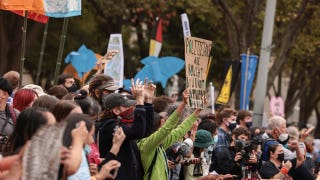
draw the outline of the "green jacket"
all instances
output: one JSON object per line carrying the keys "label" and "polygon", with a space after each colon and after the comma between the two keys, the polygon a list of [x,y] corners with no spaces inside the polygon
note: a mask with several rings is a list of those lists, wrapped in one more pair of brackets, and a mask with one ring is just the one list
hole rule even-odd
{"label": "green jacket", "polygon": [[[179,120],[179,115],[175,111],[167,120],[165,124],[159,129],[148,137],[141,139],[138,143],[138,147],[141,155],[141,159],[143,166],[145,172],[147,172],[155,153],[158,147],[158,152],[156,162],[153,168],[151,179],[168,180],[168,167],[167,160],[165,154],[165,150],[182,137],[189,130],[190,130],[193,124],[198,118],[193,114],[186,119],[176,128],[175,127]],[[144,180],[148,180],[148,173],[145,173]]]}

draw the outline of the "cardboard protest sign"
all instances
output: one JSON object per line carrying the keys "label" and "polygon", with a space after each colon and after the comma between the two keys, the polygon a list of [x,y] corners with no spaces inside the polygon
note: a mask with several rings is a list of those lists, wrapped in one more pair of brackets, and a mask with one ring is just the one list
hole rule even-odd
{"label": "cardboard protest sign", "polygon": [[212,41],[207,40],[189,36],[185,38],[185,52],[186,74],[186,83],[190,93],[189,103],[190,107],[194,108],[198,108],[205,109],[204,97],[206,93],[206,81],[207,69],[209,58],[210,53],[212,46]]}
{"label": "cardboard protest sign", "polygon": [[108,52],[112,51],[110,50],[117,51],[120,53],[116,53],[112,60],[108,63],[105,65],[104,74],[111,76],[115,82],[119,87],[123,87],[124,66],[124,59],[123,48],[122,35],[120,34],[111,34],[110,37],[107,52]]}

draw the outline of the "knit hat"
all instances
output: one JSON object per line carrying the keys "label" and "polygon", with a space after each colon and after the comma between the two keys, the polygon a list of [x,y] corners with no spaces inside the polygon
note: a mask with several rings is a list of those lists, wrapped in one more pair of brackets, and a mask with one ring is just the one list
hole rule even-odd
{"label": "knit hat", "polygon": [[13,89],[11,83],[6,79],[2,77],[0,77],[0,89],[7,92],[9,95],[10,97],[13,91]]}
{"label": "knit hat", "polygon": [[214,144],[214,140],[211,133],[208,131],[201,129],[202,130],[198,130],[196,134],[196,138],[194,144],[195,147],[204,148],[206,148],[213,144]]}

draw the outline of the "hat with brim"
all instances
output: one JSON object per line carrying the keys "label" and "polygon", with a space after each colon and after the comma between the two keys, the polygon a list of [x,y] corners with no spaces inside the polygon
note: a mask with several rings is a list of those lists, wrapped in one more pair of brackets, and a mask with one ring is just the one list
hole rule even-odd
{"label": "hat with brim", "polygon": [[194,144],[195,147],[202,148],[207,148],[211,145],[214,144],[214,140],[211,133],[208,131],[204,130],[200,129],[202,130],[198,130],[196,134],[196,138]]}
{"label": "hat with brim", "polygon": [[103,89],[104,89],[112,91],[115,91],[119,89],[119,85],[118,87],[113,81],[109,81],[111,82],[107,82],[106,84],[100,85],[102,86],[98,88],[102,90]]}
{"label": "hat with brim", "polygon": [[112,109],[116,107],[122,106],[127,107],[134,106],[136,104],[136,100],[129,99],[127,96],[117,93],[112,93],[103,97],[103,104],[106,109]]}

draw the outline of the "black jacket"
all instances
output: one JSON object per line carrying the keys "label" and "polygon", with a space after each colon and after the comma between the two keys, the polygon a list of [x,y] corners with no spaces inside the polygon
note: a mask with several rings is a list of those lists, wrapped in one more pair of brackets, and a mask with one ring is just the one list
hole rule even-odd
{"label": "black jacket", "polygon": [[[119,169],[118,174],[116,178],[120,180],[129,178],[134,180],[139,179],[141,175],[140,173],[141,169],[140,164],[140,160],[136,153],[137,149],[136,140],[140,139],[146,136],[147,131],[149,130],[151,125],[153,126],[153,105],[147,104],[145,106],[141,105],[137,105],[134,112],[134,120],[132,125],[120,124],[126,136],[126,138],[123,143],[116,158],[120,161],[121,165]],[[111,149],[114,130],[115,126],[118,125],[120,120],[116,119],[104,119],[102,123],[99,128],[99,134],[98,134],[100,157],[105,157]]]}

